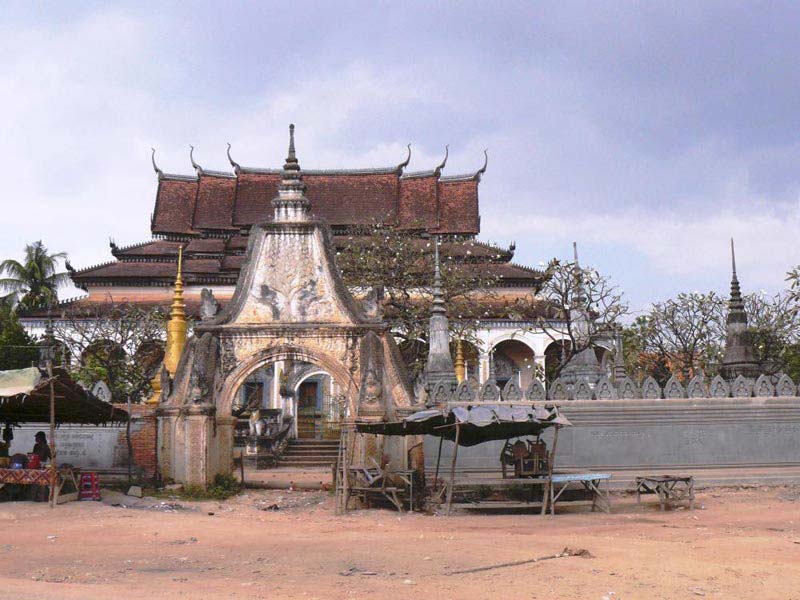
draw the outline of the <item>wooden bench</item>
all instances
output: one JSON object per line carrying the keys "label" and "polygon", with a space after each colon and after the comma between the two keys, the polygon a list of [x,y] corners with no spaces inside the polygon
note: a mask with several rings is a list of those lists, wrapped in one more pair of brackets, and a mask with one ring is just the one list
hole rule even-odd
{"label": "wooden bench", "polygon": [[646,476],[636,477],[635,484],[636,484],[637,504],[641,504],[641,495],[646,494],[657,494],[661,511],[666,510],[666,506],[673,506],[677,503],[687,501],[690,509],[694,509],[694,500],[693,477],[686,476],[658,475],[660,476]]}

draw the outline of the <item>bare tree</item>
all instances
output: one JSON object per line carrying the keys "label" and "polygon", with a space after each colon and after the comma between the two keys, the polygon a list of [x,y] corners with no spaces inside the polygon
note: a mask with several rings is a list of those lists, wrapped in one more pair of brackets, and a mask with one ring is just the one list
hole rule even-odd
{"label": "bare tree", "polygon": [[602,347],[599,341],[610,339],[616,322],[627,313],[628,307],[621,290],[595,269],[581,267],[577,261],[563,263],[555,259],[549,264],[546,272],[547,276],[538,295],[525,301],[519,301],[508,311],[512,317],[531,320],[555,342],[561,343],[563,348],[559,362],[551,376],[556,378],[572,357],[586,350]]}
{"label": "bare tree", "polygon": [[789,282],[789,290],[791,299],[795,305],[795,310],[800,310],[800,264],[791,269],[787,274],[786,281]]}
{"label": "bare tree", "polygon": [[794,357],[795,347],[800,341],[800,316],[791,289],[771,296],[762,293],[745,295],[744,300],[748,318],[748,324],[755,351],[755,356],[762,371],[768,374],[773,374],[787,370],[787,362]]}
{"label": "bare tree", "polygon": [[[400,347],[412,376],[420,372],[425,362],[427,331],[432,298],[433,258],[435,238],[428,238],[381,223],[352,227],[347,233],[347,243],[337,251],[337,263],[349,288],[365,293],[379,292],[385,319],[391,324],[393,333],[400,341]],[[442,286],[450,318],[451,335],[473,342],[479,319],[484,316],[493,294],[491,288],[497,283],[498,278],[471,260],[470,248],[476,245],[471,241],[462,241],[457,244],[450,244],[444,239],[440,244]]]}
{"label": "bare tree", "polygon": [[713,370],[719,364],[724,336],[723,316],[725,311],[725,302],[721,297],[713,292],[705,293],[694,292],[679,294],[676,298],[654,304],[648,314],[643,317],[640,330],[642,351],[663,360],[672,372],[677,372],[686,381],[699,369],[706,371]]}
{"label": "bare tree", "polygon": [[147,309],[128,303],[115,303],[110,300],[108,304],[66,312],[54,322],[54,334],[67,348],[70,354],[77,359],[73,363],[74,377],[88,386],[103,380],[111,390],[113,401],[124,402],[129,396],[135,401],[142,401],[152,390],[150,381],[163,358],[163,338],[165,327],[165,315],[160,309]]}

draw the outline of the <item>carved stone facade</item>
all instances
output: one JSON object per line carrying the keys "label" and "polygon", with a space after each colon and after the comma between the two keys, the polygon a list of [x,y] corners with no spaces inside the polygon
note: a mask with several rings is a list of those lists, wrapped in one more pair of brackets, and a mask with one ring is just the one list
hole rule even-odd
{"label": "carved stone facade", "polygon": [[241,385],[253,372],[275,361],[301,361],[318,366],[335,379],[346,398],[346,419],[393,419],[416,408],[402,361],[386,323],[376,316],[367,317],[347,290],[334,263],[328,225],[309,218],[302,175],[294,153],[293,134],[278,197],[273,200],[274,221],[253,226],[245,260],[232,300],[216,315],[209,297],[204,320],[196,326],[178,366],[170,393],[159,407],[161,468],[163,477],[184,483],[206,485],[215,475],[231,471],[234,424],[231,408]]}

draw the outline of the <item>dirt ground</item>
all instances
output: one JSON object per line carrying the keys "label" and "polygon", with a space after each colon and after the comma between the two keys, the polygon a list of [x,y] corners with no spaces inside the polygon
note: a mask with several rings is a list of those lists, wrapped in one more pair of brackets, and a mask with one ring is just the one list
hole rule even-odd
{"label": "dirt ground", "polygon": [[[800,599],[800,487],[721,489],[700,492],[697,510],[659,511],[654,503],[638,509],[632,496],[616,496],[614,514],[590,513],[581,508],[552,517],[524,514],[463,513],[450,517],[419,514],[401,515],[385,510],[364,510],[337,517],[330,494],[323,492],[250,491],[227,502],[178,503],[149,499],[137,500],[108,491],[103,502],[74,502],[54,508],[28,502],[0,504],[0,599],[254,598],[345,599],[379,598],[538,599],[567,598],[614,600],[642,598],[719,598]],[[563,557],[533,563],[455,575],[452,571],[559,554],[565,547],[588,550],[592,557]]]}

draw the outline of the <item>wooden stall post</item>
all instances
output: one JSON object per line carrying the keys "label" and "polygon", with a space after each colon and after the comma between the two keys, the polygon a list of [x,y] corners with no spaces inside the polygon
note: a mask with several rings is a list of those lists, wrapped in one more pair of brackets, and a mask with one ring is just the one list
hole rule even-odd
{"label": "wooden stall post", "polygon": [[550,453],[550,457],[548,463],[548,473],[542,505],[542,515],[546,515],[547,507],[549,501],[551,514],[554,514],[553,489],[552,479],[554,466],[555,455],[557,447],[558,433],[561,425],[554,425],[554,435],[553,446]]}
{"label": "wooden stall post", "polygon": [[55,401],[52,358],[48,358],[47,365],[48,378],[50,379],[49,386],[49,393],[50,397],[49,410],[50,423],[49,425],[50,439],[49,439],[51,459],[50,472],[50,478],[49,503],[52,509],[56,506],[56,485],[57,481],[55,435]]}
{"label": "wooden stall post", "polygon": [[450,516],[455,476],[455,470],[458,452],[460,437],[460,424],[456,423],[456,428],[455,445],[451,462],[450,477],[450,482],[447,493],[446,515]]}
{"label": "wooden stall post", "polygon": [[438,480],[440,464],[441,454],[443,441],[443,437],[439,437],[439,441],[437,457],[435,472],[434,483],[434,490],[438,489]]}

